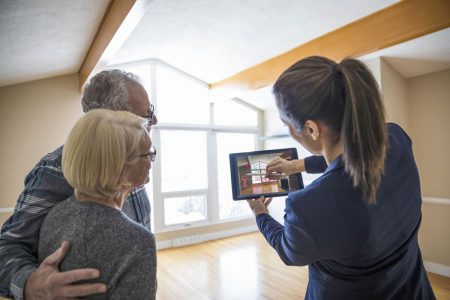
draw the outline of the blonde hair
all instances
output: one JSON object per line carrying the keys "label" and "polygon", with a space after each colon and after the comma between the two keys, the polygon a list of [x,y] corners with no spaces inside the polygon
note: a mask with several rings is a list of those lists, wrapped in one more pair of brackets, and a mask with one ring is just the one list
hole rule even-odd
{"label": "blonde hair", "polygon": [[103,199],[112,199],[131,186],[129,182],[124,182],[121,175],[126,165],[134,162],[147,133],[145,129],[146,120],[126,111],[114,111],[103,109],[95,109],[87,113],[79,119],[71,131],[63,148],[62,163],[62,170],[65,178],[70,185],[75,188],[75,193],[81,193]]}

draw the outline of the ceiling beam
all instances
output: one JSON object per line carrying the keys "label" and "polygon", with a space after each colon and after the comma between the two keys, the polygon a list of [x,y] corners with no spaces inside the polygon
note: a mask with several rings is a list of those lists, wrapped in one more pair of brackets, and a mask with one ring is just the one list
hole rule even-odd
{"label": "ceiling beam", "polygon": [[117,52],[135,28],[145,13],[151,0],[112,0],[105,14],[94,39],[91,44],[86,56],[78,72],[79,78],[79,86],[80,90],[89,77],[94,71],[105,67],[110,60]]}
{"label": "ceiling beam", "polygon": [[450,27],[450,0],[404,0],[387,7],[363,18],[357,20],[297,47],[285,53],[210,85],[212,95],[215,99],[222,98],[231,98],[244,91],[255,90],[274,83],[281,73],[300,59],[314,55],[326,56],[338,62],[346,57],[356,57],[379,50],[437,31]]}

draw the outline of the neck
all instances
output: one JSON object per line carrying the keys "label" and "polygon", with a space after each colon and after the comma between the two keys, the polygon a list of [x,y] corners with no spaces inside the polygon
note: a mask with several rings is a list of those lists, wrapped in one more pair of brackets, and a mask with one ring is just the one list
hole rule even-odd
{"label": "neck", "polygon": [[337,157],[343,153],[343,147],[341,143],[342,142],[337,142],[337,143],[323,147],[322,155],[323,155],[326,160],[328,166],[329,165],[337,158]]}
{"label": "neck", "polygon": [[101,198],[89,195],[79,192],[75,189],[75,195],[77,199],[77,200],[82,201],[91,202],[99,204],[117,209],[121,210],[124,202],[129,192],[129,191],[125,192],[121,192],[118,196],[111,198]]}

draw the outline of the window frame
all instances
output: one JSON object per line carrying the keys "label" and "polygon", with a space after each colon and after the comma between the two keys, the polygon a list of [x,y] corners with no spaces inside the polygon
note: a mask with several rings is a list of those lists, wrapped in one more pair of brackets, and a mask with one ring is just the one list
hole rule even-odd
{"label": "window frame", "polygon": [[[182,190],[166,192],[162,192],[161,187],[161,160],[157,158],[152,165],[151,174],[151,190],[147,188],[151,204],[152,210],[151,216],[153,232],[158,233],[167,232],[187,228],[234,222],[253,218],[249,216],[223,218],[219,218],[218,175],[217,152],[217,133],[246,133],[255,135],[255,150],[262,149],[263,145],[262,139],[264,128],[264,111],[238,98],[233,98],[232,100],[256,112],[257,114],[257,126],[240,126],[218,125],[214,124],[214,102],[209,93],[209,109],[210,119],[208,124],[165,123],[159,120],[157,125],[152,126],[151,135],[153,144],[157,149],[161,149],[161,132],[170,130],[185,131],[201,131],[206,133],[207,173],[208,180],[206,189]],[[164,220],[165,216],[164,205],[166,198],[177,197],[187,197],[195,195],[206,195],[207,212],[206,219],[197,221],[166,225]],[[155,113],[158,117],[158,106],[157,83],[158,78],[157,71],[158,67],[166,68],[209,89],[209,84],[181,70],[159,60],[151,59],[110,66],[108,68],[121,68],[125,70],[145,65],[149,65],[150,75],[150,86],[145,87],[150,89],[149,97],[151,102],[155,108]]]}

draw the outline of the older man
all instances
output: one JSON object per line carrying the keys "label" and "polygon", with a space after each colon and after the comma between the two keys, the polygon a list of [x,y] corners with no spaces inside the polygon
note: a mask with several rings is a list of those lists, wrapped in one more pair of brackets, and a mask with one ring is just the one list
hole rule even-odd
{"label": "older man", "polygon": [[[37,259],[37,252],[40,228],[45,217],[52,207],[73,194],[73,189],[64,179],[61,169],[62,146],[47,155],[30,171],[25,180],[25,187],[18,199],[14,213],[3,225],[0,238],[0,295],[17,299],[63,299],[80,297],[106,291],[106,286],[102,284],[76,284],[81,280],[96,278],[100,275],[97,269],[81,269],[64,272],[59,272],[58,266],[65,256],[68,250],[68,243],[64,244],[38,266]],[[129,111],[148,120],[148,128],[158,122],[147,94],[136,75],[119,70],[107,70],[95,75],[85,87],[82,98],[83,112],[98,108]],[[150,230],[150,206],[147,194],[144,188],[138,188],[132,192],[126,200],[122,209],[130,218],[141,224]]]}

